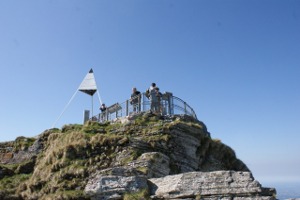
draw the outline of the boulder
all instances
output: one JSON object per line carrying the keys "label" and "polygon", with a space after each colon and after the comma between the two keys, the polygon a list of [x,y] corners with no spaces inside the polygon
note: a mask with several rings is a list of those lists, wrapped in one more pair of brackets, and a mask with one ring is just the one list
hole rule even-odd
{"label": "boulder", "polygon": [[122,199],[124,194],[127,193],[132,193],[137,192],[140,190],[144,189],[148,190],[147,179],[146,177],[142,176],[132,176],[128,177],[120,176],[103,176],[99,175],[101,176],[97,176],[89,181],[85,188],[85,192],[90,196],[92,200],[113,200]]}
{"label": "boulder", "polygon": [[222,197],[222,199],[236,199],[251,200],[258,199],[273,200],[277,199],[274,197],[276,193],[274,189],[262,188],[260,184],[255,180],[250,172],[224,171],[215,171],[213,172],[191,172],[174,175],[171,175],[160,178],[155,178],[149,179],[150,183],[150,193],[153,198],[170,199],[201,199],[217,199],[218,197]]}

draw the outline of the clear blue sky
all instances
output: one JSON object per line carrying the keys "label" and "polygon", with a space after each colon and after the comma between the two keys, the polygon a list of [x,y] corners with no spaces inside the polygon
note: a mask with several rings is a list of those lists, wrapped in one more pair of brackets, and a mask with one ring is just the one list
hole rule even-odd
{"label": "clear blue sky", "polygon": [[[199,119],[205,123],[213,138],[217,138],[234,149],[238,157],[246,163],[259,181],[278,180],[300,180],[300,46],[300,1],[286,0],[250,0],[246,1],[228,0],[172,0],[133,0],[129,1],[119,0],[68,0],[30,1],[0,1],[0,93],[0,141],[14,140],[18,136],[33,137],[50,128],[89,70],[93,67],[102,99],[107,105],[126,100],[129,96],[133,86],[144,92],[151,82],[156,82],[162,91],[168,91],[188,102],[195,110]],[[91,104],[90,96],[79,92],[57,125],[60,129],[63,124],[82,122],[84,109],[89,109]],[[95,96],[95,107],[100,106]]]}

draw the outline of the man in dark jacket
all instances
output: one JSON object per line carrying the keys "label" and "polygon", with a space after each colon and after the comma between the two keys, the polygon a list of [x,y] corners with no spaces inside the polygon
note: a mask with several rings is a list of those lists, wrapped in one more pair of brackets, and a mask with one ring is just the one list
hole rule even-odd
{"label": "man in dark jacket", "polygon": [[135,87],[133,89],[132,87],[132,92],[130,100],[130,103],[133,107],[133,111],[136,112],[140,112],[141,96],[140,90],[139,92]]}
{"label": "man in dark jacket", "polygon": [[107,114],[106,112],[107,108],[105,104],[103,102],[101,106],[99,109],[101,110],[101,115],[100,113],[101,117],[100,118],[101,122],[104,122],[106,118]]}

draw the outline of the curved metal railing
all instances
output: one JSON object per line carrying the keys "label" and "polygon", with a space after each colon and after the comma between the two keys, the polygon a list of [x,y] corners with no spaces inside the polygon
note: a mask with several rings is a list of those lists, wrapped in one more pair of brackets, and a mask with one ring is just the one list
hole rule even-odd
{"label": "curved metal railing", "polygon": [[[92,121],[104,122],[107,121],[112,121],[116,119],[142,112],[153,110],[153,103],[151,106],[151,101],[146,97],[145,93],[141,93],[136,102],[133,105],[129,99],[122,103],[116,103],[108,107],[107,107],[106,111],[92,117]],[[162,94],[161,101],[157,104],[154,112],[164,115],[185,114],[194,117],[196,120],[197,118],[196,114],[191,106],[190,106],[184,101],[168,92]]]}

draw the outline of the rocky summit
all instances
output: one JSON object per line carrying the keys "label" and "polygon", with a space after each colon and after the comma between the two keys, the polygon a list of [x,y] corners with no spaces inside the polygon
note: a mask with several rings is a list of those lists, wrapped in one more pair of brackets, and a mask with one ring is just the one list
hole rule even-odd
{"label": "rocky summit", "polygon": [[259,199],[272,200],[277,198],[275,189],[262,187],[259,182],[255,180],[247,166],[235,156],[235,151],[217,139],[212,139],[204,123],[186,115],[163,116],[145,112],[110,122],[100,123],[90,121],[83,125],[75,124],[66,125],[59,129],[50,129],[33,138],[19,137],[14,141],[0,143],[0,200],[50,200],[54,199],[65,200],[88,200],[148,199],[159,200],[169,199],[192,200],[211,200],[215,199],[234,200],[250,200]]}

